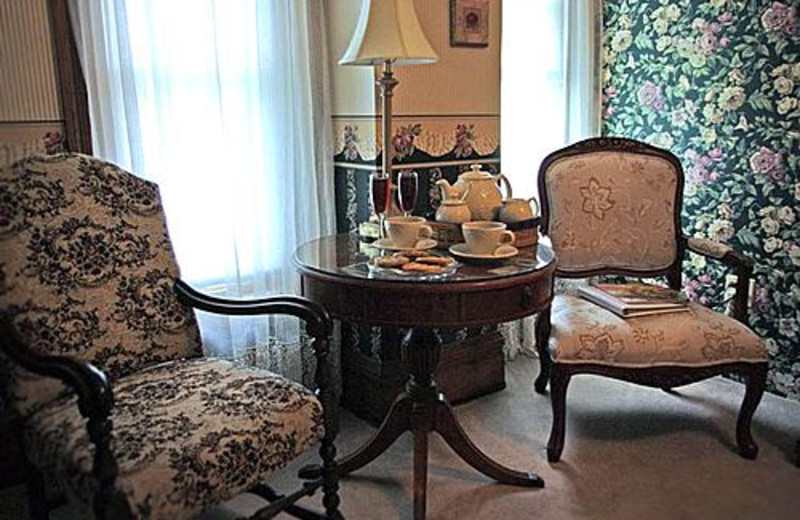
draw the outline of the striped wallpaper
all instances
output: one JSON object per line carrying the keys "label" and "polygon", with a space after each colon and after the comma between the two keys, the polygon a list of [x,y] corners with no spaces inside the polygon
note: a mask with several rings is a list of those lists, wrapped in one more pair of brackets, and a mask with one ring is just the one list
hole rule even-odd
{"label": "striped wallpaper", "polygon": [[62,119],[58,96],[53,54],[48,19],[46,0],[1,0],[0,5],[0,95],[0,122],[56,121]]}

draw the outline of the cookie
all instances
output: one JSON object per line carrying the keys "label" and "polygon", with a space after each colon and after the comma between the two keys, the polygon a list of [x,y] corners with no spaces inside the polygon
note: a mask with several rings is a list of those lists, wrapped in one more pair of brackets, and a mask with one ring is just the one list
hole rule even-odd
{"label": "cookie", "polygon": [[422,250],[405,250],[394,254],[398,255],[405,256],[413,259],[430,256],[429,252]]}
{"label": "cookie", "polygon": [[401,255],[386,255],[375,258],[374,265],[385,268],[398,268],[410,262],[410,260],[408,257]]}
{"label": "cookie", "polygon": [[401,269],[405,271],[409,271],[425,273],[430,274],[438,274],[444,272],[444,268],[441,266],[416,262],[412,261],[401,266]]}
{"label": "cookie", "polygon": [[441,266],[445,266],[449,265],[454,262],[454,259],[450,257],[435,256],[431,255],[431,256],[420,257],[415,259],[415,261],[421,263]]}

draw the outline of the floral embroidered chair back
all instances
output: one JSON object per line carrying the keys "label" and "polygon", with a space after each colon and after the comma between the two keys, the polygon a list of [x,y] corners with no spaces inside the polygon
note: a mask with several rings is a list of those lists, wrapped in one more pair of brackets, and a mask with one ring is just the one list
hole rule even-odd
{"label": "floral embroidered chair back", "polygon": [[[42,353],[69,355],[93,362],[114,379],[160,361],[200,355],[200,337],[193,313],[181,306],[173,294],[173,284],[179,273],[167,232],[157,186],[134,176],[109,163],[76,153],[23,159],[0,172],[0,308],[10,313],[17,329],[34,349]],[[57,397],[65,389],[56,380],[37,378],[2,360],[2,374],[18,412],[24,415]]]}
{"label": "floral embroidered chair back", "polygon": [[580,276],[599,270],[645,274],[674,267],[680,256],[679,246],[681,201],[683,185],[683,174],[678,160],[669,152],[625,139],[604,138],[587,140],[550,155],[543,161],[539,175],[539,190],[542,203],[542,232],[550,236],[558,258],[558,271],[561,276]]}

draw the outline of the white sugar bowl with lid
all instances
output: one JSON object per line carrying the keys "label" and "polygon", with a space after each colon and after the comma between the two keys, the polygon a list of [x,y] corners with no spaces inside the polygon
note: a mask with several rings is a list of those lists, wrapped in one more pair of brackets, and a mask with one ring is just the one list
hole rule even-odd
{"label": "white sugar bowl with lid", "polygon": [[471,220],[471,212],[465,200],[466,195],[469,191],[468,187],[467,193],[461,194],[459,189],[455,186],[451,186],[446,180],[441,179],[435,184],[441,188],[442,200],[436,212],[435,217],[436,221],[442,222],[457,223],[467,222]]}

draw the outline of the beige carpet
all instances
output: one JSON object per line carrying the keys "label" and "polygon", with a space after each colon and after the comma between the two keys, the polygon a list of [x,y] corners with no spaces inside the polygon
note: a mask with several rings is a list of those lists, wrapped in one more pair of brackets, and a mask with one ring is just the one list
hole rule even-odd
{"label": "beige carpet", "polygon": [[[546,481],[545,489],[533,490],[495,484],[461,462],[436,435],[431,442],[428,505],[428,519],[648,519],[800,519],[800,469],[792,464],[794,444],[800,436],[800,404],[767,394],[756,414],[753,433],[761,449],[757,461],[746,461],[735,454],[734,423],[744,387],[721,377],[679,389],[679,396],[592,376],[573,378],[568,397],[567,439],[561,463],[548,464],[544,450],[551,420],[549,398],[532,392],[532,381],[539,368],[536,360],[520,359],[508,364],[506,390],[457,407],[457,414],[475,443],[494,458],[513,467],[538,472]],[[381,457],[342,482],[343,513],[350,519],[411,519],[411,437],[406,433]],[[368,438],[374,429],[345,413],[339,447],[342,454],[350,451]],[[256,497],[244,495],[203,516],[203,520],[231,519],[261,503]],[[278,477],[278,489],[289,490],[294,469],[310,459],[304,458]],[[58,519],[78,518],[67,510],[61,510]],[[307,502],[319,503],[318,495]]]}

